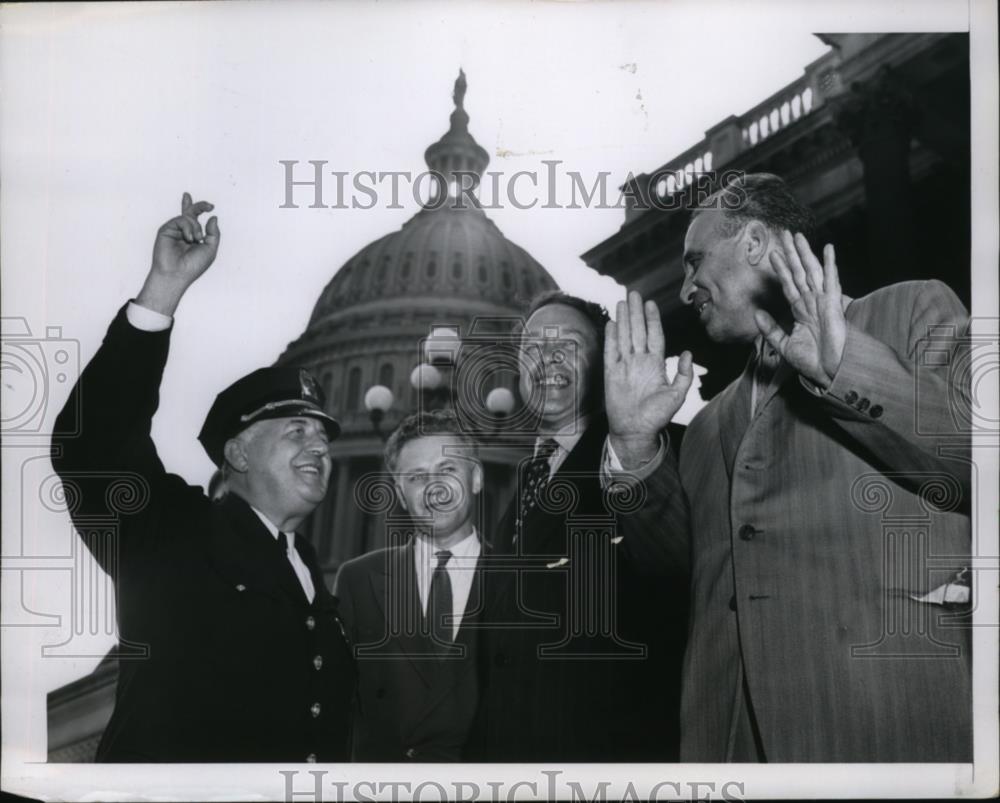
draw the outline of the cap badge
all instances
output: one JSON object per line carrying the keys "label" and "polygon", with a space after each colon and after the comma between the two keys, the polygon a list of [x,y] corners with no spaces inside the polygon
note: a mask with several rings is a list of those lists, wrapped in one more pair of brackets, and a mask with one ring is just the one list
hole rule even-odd
{"label": "cap badge", "polygon": [[319,406],[319,390],[313,376],[305,369],[299,369],[299,376],[302,399],[309,401]]}

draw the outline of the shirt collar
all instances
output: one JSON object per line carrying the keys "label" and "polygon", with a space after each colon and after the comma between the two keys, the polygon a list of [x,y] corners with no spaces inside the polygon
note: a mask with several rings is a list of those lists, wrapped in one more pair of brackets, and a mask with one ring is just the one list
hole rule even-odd
{"label": "shirt collar", "polygon": [[548,434],[537,436],[533,453],[537,454],[540,446],[544,441],[550,439],[555,440],[559,447],[567,453],[571,452],[583,435],[589,425],[590,415],[582,415],[554,434]]}
{"label": "shirt collar", "polygon": [[281,531],[259,510],[250,504],[252,511],[257,515],[273,537],[277,540]]}
{"label": "shirt collar", "polygon": [[[471,533],[458,543],[449,548],[453,557],[462,558],[471,557],[478,554],[479,548],[479,541],[477,529],[473,527]],[[415,535],[414,540],[415,559],[419,566],[423,562],[429,562],[434,553],[441,549],[436,544],[420,537]]]}
{"label": "shirt collar", "polygon": [[768,343],[767,343],[762,335],[758,335],[754,342],[754,362],[760,362],[762,358],[762,353],[764,359],[771,362],[776,362],[779,356],[777,350]]}

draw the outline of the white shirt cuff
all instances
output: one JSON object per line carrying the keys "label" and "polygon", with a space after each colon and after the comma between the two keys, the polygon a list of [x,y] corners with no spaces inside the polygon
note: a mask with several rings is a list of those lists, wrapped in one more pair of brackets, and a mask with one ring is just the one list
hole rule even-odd
{"label": "white shirt cuff", "polygon": [[142,306],[131,300],[126,309],[127,319],[130,325],[142,331],[155,332],[169,329],[173,321],[172,317]]}
{"label": "white shirt cuff", "polygon": [[606,487],[615,474],[619,477],[626,476],[634,480],[644,480],[654,472],[661,465],[666,453],[666,440],[661,432],[659,439],[659,448],[653,458],[634,469],[628,470],[624,468],[612,445],[610,437],[606,437],[602,466],[602,480]]}

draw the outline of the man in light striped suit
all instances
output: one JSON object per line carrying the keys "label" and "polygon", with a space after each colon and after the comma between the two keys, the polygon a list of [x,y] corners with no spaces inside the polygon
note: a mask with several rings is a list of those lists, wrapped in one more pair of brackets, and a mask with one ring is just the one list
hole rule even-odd
{"label": "man in light striped suit", "polygon": [[[804,236],[812,217],[776,175],[747,175],[717,193],[694,214],[685,239],[683,301],[693,306],[711,339],[754,348],[744,373],[698,413],[684,437],[678,468],[663,456],[659,434],[681,404],[663,375],[664,338],[656,305],[631,292],[609,327],[605,363],[609,436],[605,467],[631,469],[648,484],[644,514],[625,521],[626,528],[656,528],[671,506],[691,505],[692,621],[683,679],[681,730],[682,761],[971,762],[971,662],[969,629],[961,627],[970,592],[964,578],[970,552],[969,486],[968,385],[960,377],[968,314],[951,289],[936,281],[898,283],[854,300],[842,294],[832,245],[817,260]],[[685,493],[669,492],[678,472]],[[680,370],[690,373],[690,354],[684,354]]]}

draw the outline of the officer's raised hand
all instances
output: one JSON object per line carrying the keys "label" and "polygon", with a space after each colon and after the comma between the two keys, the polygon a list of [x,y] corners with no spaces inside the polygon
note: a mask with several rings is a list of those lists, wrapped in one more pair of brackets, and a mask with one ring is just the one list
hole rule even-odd
{"label": "officer's raised hand", "polygon": [[212,215],[203,230],[198,220],[199,215],[213,210],[214,205],[206,201],[193,202],[189,193],[185,192],[182,198],[181,214],[163,224],[158,231],[154,246],[152,264],[145,283],[136,301],[140,305],[166,315],[173,315],[181,298],[191,284],[205,272],[215,259],[220,241],[220,233],[217,218]]}

